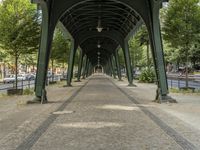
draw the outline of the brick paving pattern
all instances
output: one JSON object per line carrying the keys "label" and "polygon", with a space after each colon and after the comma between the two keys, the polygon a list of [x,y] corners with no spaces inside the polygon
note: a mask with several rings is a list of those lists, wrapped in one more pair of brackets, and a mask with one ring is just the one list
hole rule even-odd
{"label": "brick paving pattern", "polygon": [[[159,150],[200,149],[200,134],[198,129],[195,129],[178,118],[173,116],[159,108],[157,104],[150,102],[147,95],[141,95],[142,99],[137,95],[134,95],[134,91],[137,87],[132,88],[125,86],[124,82],[118,82],[102,75],[95,75],[87,81],[80,83],[76,83],[75,87],[65,88],[61,87],[53,90],[54,92],[49,94],[50,100],[56,102],[43,105],[24,106],[25,108],[30,106],[29,114],[30,116],[31,108],[36,115],[27,120],[25,115],[23,124],[16,129],[12,129],[8,135],[1,136],[0,143],[1,150],[10,150],[14,149],[23,150],[78,150],[152,150]],[[22,113],[26,110],[19,110]],[[150,94],[149,99],[153,96]],[[0,126],[1,130],[4,126]]]}

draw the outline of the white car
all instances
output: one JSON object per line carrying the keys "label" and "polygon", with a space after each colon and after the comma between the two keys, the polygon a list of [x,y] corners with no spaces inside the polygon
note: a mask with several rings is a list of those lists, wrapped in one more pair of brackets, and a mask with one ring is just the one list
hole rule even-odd
{"label": "white car", "polygon": [[[14,83],[15,81],[15,75],[11,74],[9,75],[7,75],[3,80],[4,83]],[[17,74],[17,80],[19,81],[26,80],[26,77],[23,75],[19,74],[18,76]]]}
{"label": "white car", "polygon": [[22,80],[26,80],[26,78],[25,74],[18,74],[17,76],[17,80],[22,81]]}
{"label": "white car", "polygon": [[3,80],[4,83],[13,83],[15,80],[15,75],[11,74],[7,75],[6,76]]}

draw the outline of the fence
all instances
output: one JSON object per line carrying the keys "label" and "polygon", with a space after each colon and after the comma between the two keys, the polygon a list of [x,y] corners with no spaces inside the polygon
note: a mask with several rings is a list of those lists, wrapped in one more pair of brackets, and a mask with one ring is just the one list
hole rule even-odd
{"label": "fence", "polygon": [[[18,89],[34,88],[35,86],[35,80],[18,80],[18,86],[17,84]],[[3,92],[5,92],[9,89],[15,88],[15,86],[16,82],[11,82],[13,83],[1,83],[0,86],[0,90],[1,94]],[[57,75],[49,77],[48,76],[46,84],[47,86],[51,83],[53,82],[60,81],[61,77],[61,75]]]}
{"label": "fence", "polygon": [[[176,88],[180,89],[186,87],[186,81],[185,77],[168,77],[168,86],[171,88]],[[192,77],[188,78],[188,86],[189,88],[193,88],[199,90],[200,90],[200,78],[190,78]]]}

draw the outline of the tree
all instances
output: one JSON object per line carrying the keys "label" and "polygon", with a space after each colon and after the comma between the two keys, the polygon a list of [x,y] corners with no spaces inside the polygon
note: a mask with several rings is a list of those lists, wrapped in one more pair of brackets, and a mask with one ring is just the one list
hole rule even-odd
{"label": "tree", "polygon": [[15,86],[17,90],[17,83],[18,65],[18,61],[21,54],[30,54],[38,48],[38,43],[40,34],[40,28],[39,24],[37,20],[36,9],[37,8],[33,5],[27,0],[4,0],[0,6],[0,42],[3,49],[5,49],[8,54],[14,57],[15,61],[15,74],[16,82]]}
{"label": "tree", "polygon": [[200,0],[170,0],[169,4],[167,8],[166,7],[163,16],[164,14],[164,19],[163,26],[162,28],[164,32],[163,34],[164,38],[170,45],[172,47],[179,50],[179,56],[182,61],[187,65],[185,65],[186,71],[186,88],[188,88],[188,69],[189,57],[192,51],[192,46],[193,48],[194,43],[199,38],[197,38],[200,32],[200,9],[198,4]]}
{"label": "tree", "polygon": [[51,61],[52,73],[54,69],[54,63],[55,61],[63,63],[63,64],[68,62],[68,58],[69,54],[70,44],[69,40],[66,39],[62,33],[58,28],[56,28],[54,36],[52,45],[52,49],[50,59]]}
{"label": "tree", "polygon": [[30,67],[32,67],[34,73],[35,71],[35,67],[37,63],[37,55],[39,54],[35,53],[32,53],[34,54],[22,54],[20,58],[20,62],[19,60],[20,64],[21,64],[25,66],[26,68],[26,72],[28,72]]}
{"label": "tree", "polygon": [[133,69],[134,68],[135,68],[139,66],[141,67],[142,63],[140,62],[142,62],[142,58],[143,48],[140,43],[140,37],[139,39],[138,34],[136,34],[136,36],[131,39],[130,38],[129,44],[130,54],[132,62]]}

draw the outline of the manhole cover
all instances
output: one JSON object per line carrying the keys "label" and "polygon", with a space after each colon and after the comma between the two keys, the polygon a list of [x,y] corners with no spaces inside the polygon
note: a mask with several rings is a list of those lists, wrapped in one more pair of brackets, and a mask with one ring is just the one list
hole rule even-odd
{"label": "manhole cover", "polygon": [[55,112],[51,113],[57,115],[70,114],[75,112],[73,111],[57,111]]}

